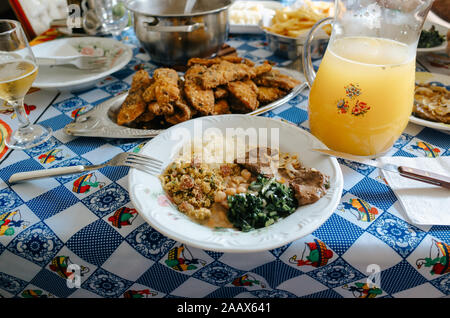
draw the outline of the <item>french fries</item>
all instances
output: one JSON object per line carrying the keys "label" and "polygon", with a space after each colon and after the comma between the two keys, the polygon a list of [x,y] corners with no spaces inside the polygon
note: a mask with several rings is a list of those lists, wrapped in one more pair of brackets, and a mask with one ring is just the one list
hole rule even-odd
{"label": "french fries", "polygon": [[[313,2],[306,0],[303,6],[296,9],[288,8],[284,8],[276,11],[271,21],[271,26],[263,28],[267,30],[267,31],[289,37],[298,37],[308,32],[315,23],[324,18],[331,16],[333,12],[333,2]],[[331,26],[329,24],[323,28],[329,34],[331,34]]]}

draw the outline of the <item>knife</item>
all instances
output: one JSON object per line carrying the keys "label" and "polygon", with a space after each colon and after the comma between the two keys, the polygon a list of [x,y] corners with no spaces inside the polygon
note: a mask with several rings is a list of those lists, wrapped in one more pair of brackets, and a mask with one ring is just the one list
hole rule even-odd
{"label": "knife", "polygon": [[408,178],[430,184],[450,189],[450,177],[427,171],[415,168],[408,167],[404,166],[400,166],[392,164],[384,164],[379,162],[375,160],[369,159],[362,157],[340,152],[324,149],[313,149],[311,150],[317,152],[331,156],[352,161],[371,166],[388,171],[398,173],[402,176]]}

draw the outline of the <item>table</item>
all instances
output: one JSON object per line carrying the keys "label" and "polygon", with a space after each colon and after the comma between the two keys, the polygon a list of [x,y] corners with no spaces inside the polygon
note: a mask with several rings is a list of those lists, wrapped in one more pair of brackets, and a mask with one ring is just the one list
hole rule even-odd
{"label": "table", "polygon": [[[101,297],[152,298],[192,297],[201,298],[291,298],[442,297],[450,295],[449,255],[450,245],[450,226],[418,226],[408,223],[393,192],[380,177],[377,169],[362,165],[340,161],[345,183],[341,203],[328,220],[310,235],[282,247],[267,251],[242,255],[207,251],[183,245],[164,236],[144,222],[132,205],[127,189],[127,168],[103,168],[83,178],[68,176],[10,185],[7,181],[14,172],[78,164],[96,164],[109,159],[119,152],[137,152],[147,140],[120,140],[66,136],[62,130],[77,113],[86,111],[129,87],[133,73],[140,68],[151,70],[156,67],[139,47],[133,31],[126,32],[125,42],[134,47],[134,57],[126,67],[98,83],[96,87],[83,92],[57,94],[41,91],[27,95],[26,104],[38,106],[31,113],[31,119],[52,128],[55,134],[49,142],[27,151],[13,151],[4,155],[0,164],[0,296],[10,298],[64,297],[87,298]],[[448,135],[438,131],[410,124],[389,154],[395,156],[450,155]],[[263,37],[258,35],[232,35],[227,43],[236,48],[239,55],[257,62],[268,59],[285,67],[289,62],[274,56],[268,51]],[[262,115],[292,122],[307,131],[307,90],[286,105]],[[434,150],[431,154],[416,145],[423,141]],[[443,251],[438,259],[431,259],[431,249]],[[66,280],[74,269],[77,279]],[[10,120],[11,114],[1,114],[0,119]]]}

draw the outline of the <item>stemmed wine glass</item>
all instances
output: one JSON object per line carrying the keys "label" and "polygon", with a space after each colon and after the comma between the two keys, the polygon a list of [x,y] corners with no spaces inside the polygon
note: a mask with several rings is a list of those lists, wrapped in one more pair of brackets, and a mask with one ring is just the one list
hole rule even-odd
{"label": "stemmed wine glass", "polygon": [[40,125],[31,124],[25,111],[23,102],[26,94],[32,85],[38,73],[38,67],[36,63],[35,58],[26,38],[21,25],[18,21],[0,19],[0,98],[6,101],[13,107],[19,121],[19,128],[7,137],[5,143],[9,148],[16,149],[28,149],[43,143],[49,139],[52,133],[51,128],[46,128]]}
{"label": "stemmed wine glass", "polygon": [[103,26],[105,30],[111,33],[115,39],[120,40],[120,34],[128,24],[129,20],[129,14],[126,8],[123,0],[95,0],[95,10],[96,14]]}

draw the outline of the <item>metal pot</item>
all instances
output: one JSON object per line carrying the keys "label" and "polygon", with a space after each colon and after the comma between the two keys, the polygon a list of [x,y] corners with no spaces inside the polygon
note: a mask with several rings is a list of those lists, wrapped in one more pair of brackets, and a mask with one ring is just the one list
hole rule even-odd
{"label": "metal pot", "polygon": [[228,8],[231,4],[231,0],[128,0],[125,5],[134,14],[134,27],[136,35],[143,47],[151,57],[152,62],[169,66],[178,65],[184,65],[191,57],[208,57],[217,52],[227,39],[229,26],[228,21]]}

